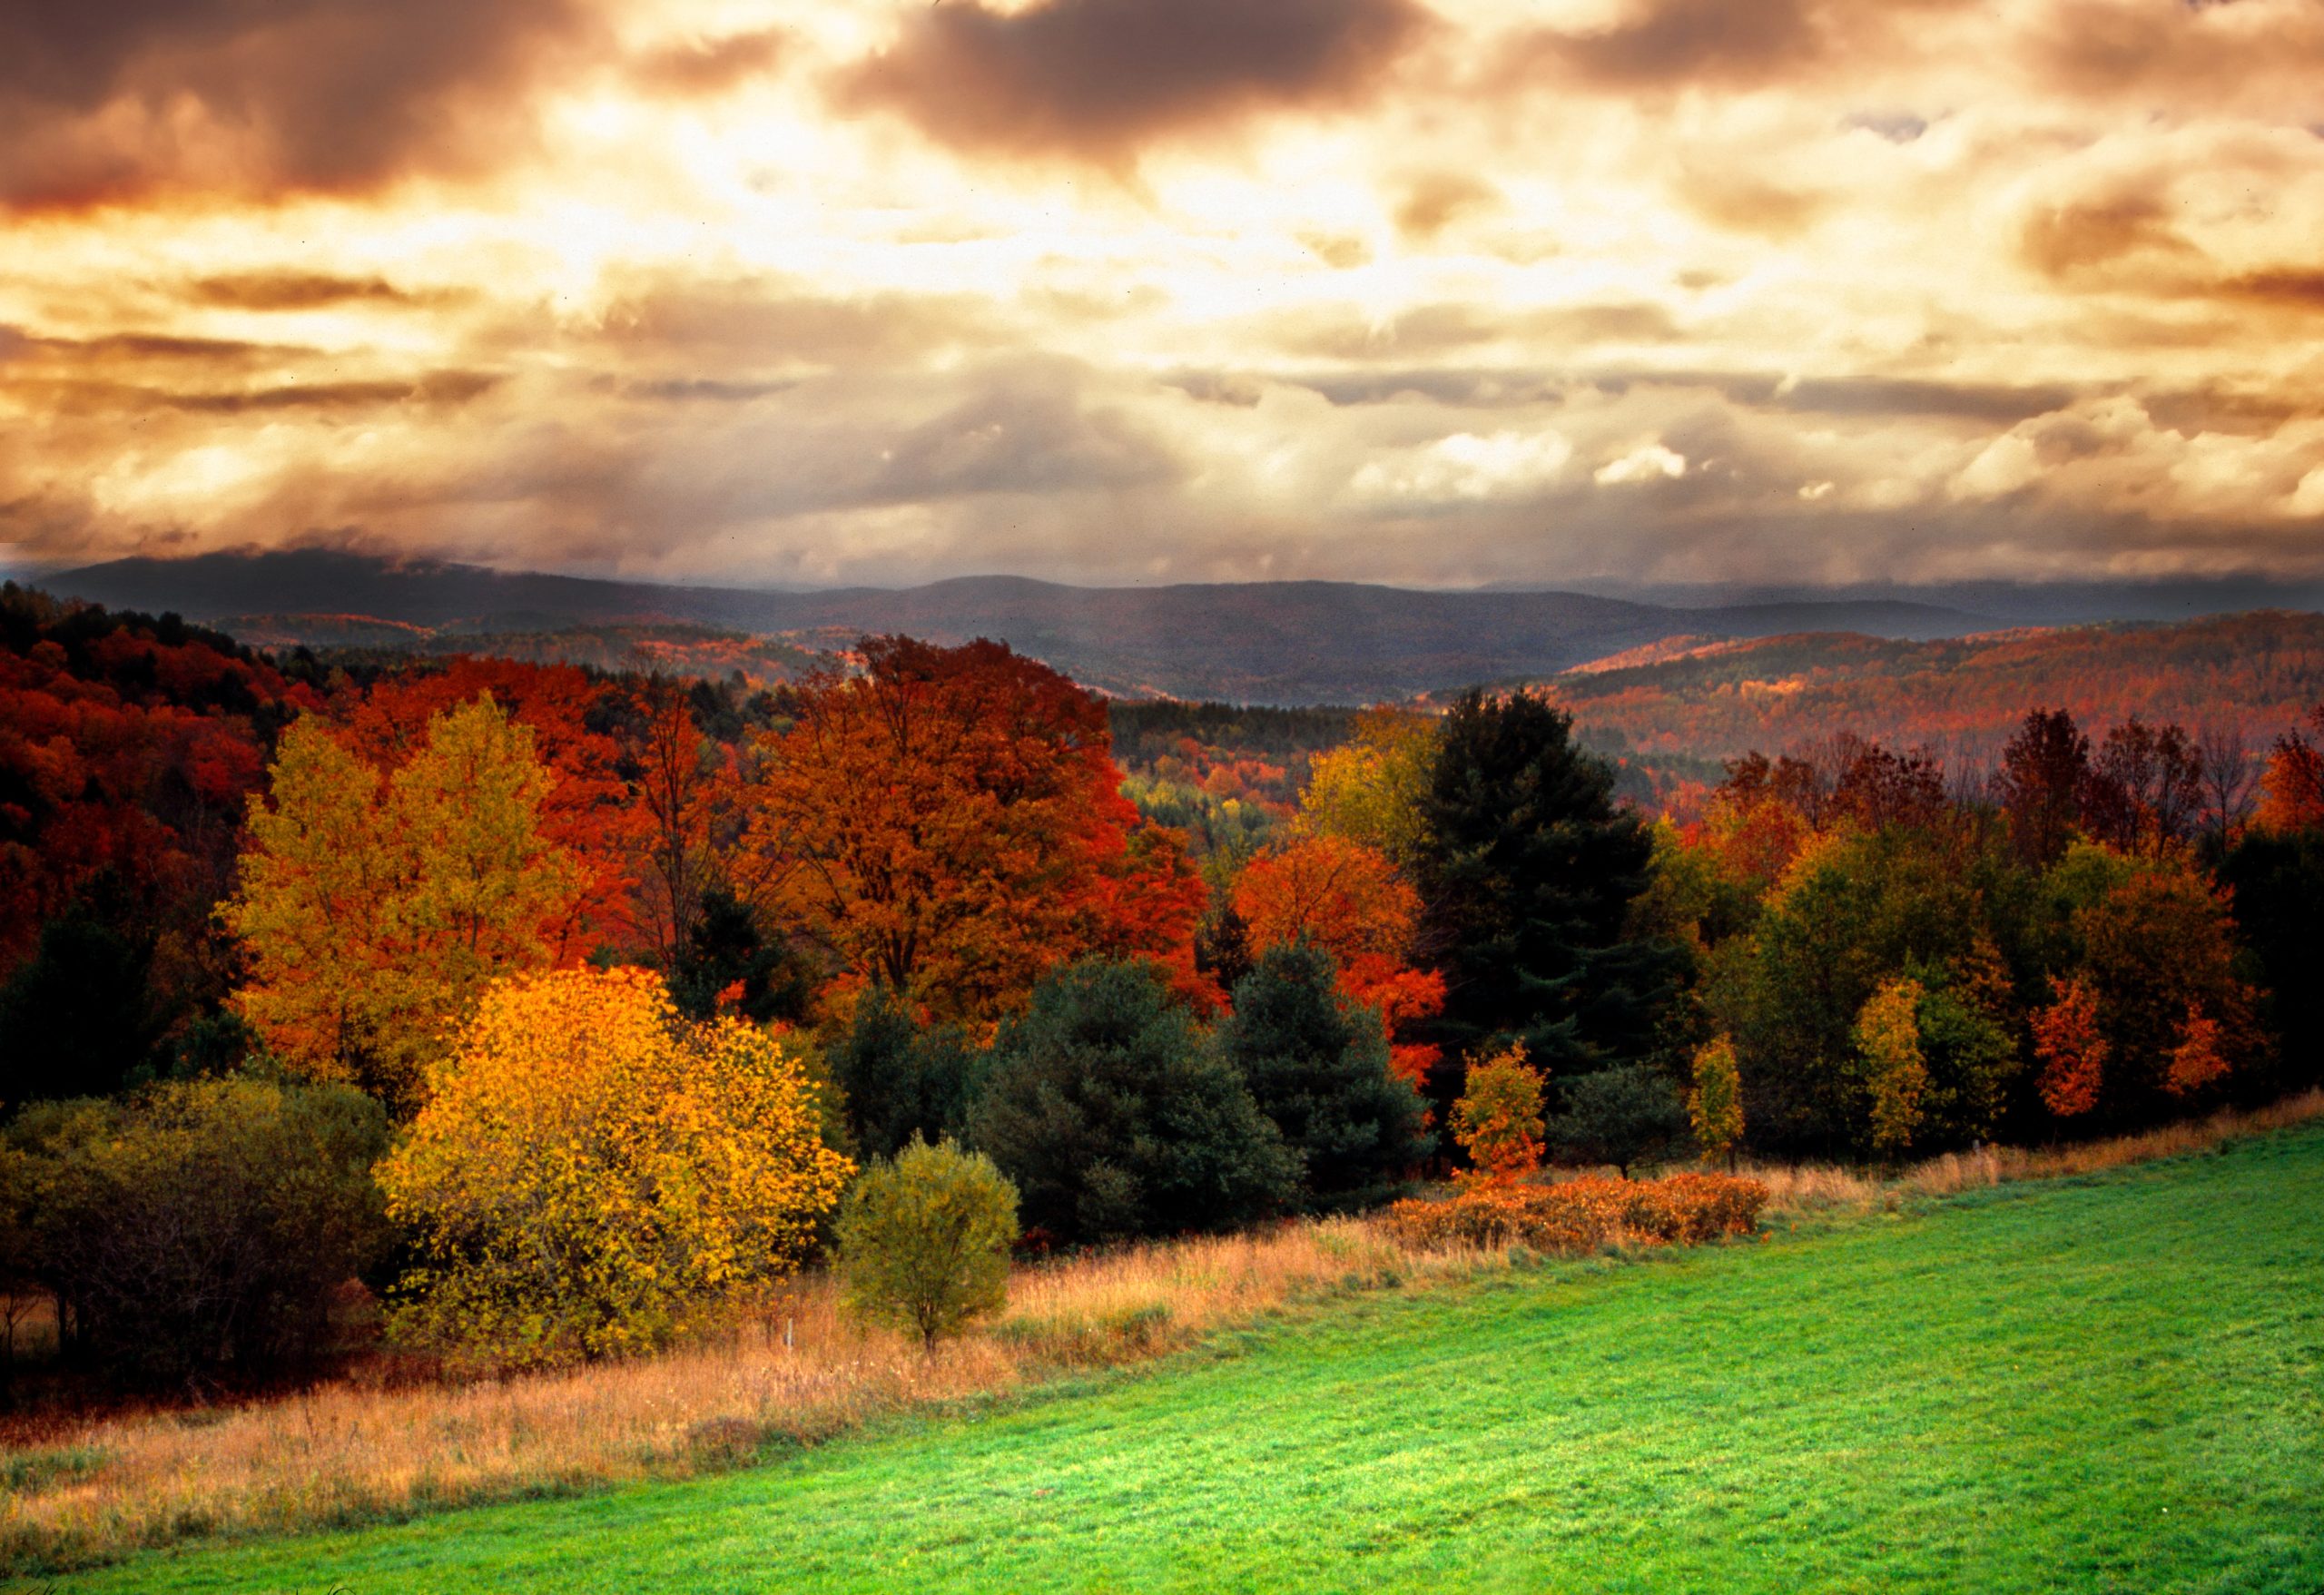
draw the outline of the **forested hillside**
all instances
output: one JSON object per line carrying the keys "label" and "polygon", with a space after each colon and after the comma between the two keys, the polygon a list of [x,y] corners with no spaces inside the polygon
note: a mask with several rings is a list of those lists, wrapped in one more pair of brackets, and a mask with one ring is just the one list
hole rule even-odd
{"label": "forested hillside", "polygon": [[1846,731],[1893,745],[1926,748],[1946,763],[1990,763],[2030,706],[2063,708],[2086,724],[2131,718],[2236,730],[2259,745],[2290,727],[2324,693],[2324,615],[2261,610],[2171,625],[2126,625],[2018,630],[1935,641],[1896,641],[1857,635],[1813,634],[1735,641],[1697,641],[1670,658],[1569,671],[1542,684],[1552,699],[1571,711],[1585,739],[1608,751],[1726,761],[1755,749],[1772,753]]}

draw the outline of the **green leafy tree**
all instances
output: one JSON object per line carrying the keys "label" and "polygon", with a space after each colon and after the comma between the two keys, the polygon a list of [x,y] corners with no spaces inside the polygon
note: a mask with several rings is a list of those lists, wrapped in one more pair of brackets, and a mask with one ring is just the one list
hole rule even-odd
{"label": "green leafy tree", "polygon": [[388,1238],[371,1167],[387,1147],[387,1121],[377,1104],[350,1088],[238,1078],[162,1083],[122,1099],[44,1103],[23,1113],[8,1129],[27,1213],[21,1263],[55,1298],[65,1356],[115,1383],[149,1387],[179,1385],[224,1373],[271,1373],[328,1344],[332,1294],[379,1259]]}
{"label": "green leafy tree", "polygon": [[1640,1064],[1629,1064],[1592,1072],[1565,1083],[1562,1110],[1546,1122],[1546,1134],[1561,1162],[1587,1165],[1612,1163],[1626,1178],[1634,1165],[1665,1153],[1686,1136],[1689,1127],[1686,1108],[1676,1088],[1655,1068]]}
{"label": "green leafy tree", "polygon": [[983,1154],[963,1153],[948,1138],[932,1147],[916,1137],[892,1157],[866,1167],[843,1202],[838,1223],[838,1265],[848,1305],[860,1314],[918,1334],[925,1346],[959,1333],[977,1318],[998,1312],[1006,1303],[1009,1248],[1019,1236],[1017,1191]]}
{"label": "green leafy tree", "polygon": [[1261,1112],[1268,1117],[1304,1161],[1305,1203],[1315,1211],[1340,1211],[1374,1205],[1392,1196],[1403,1177],[1427,1155],[1423,1105],[1412,1085],[1391,1069],[1389,1047],[1378,1014],[1370,1009],[1343,1007],[1338,991],[1339,968],[1327,951],[1304,939],[1270,947],[1233,992],[1233,1011],[1217,1031],[1217,1046],[1248,1085]]}
{"label": "green leafy tree", "polygon": [[1236,1069],[1200,1037],[1191,1015],[1152,963],[1089,959],[1042,978],[1028,1010],[1001,1027],[987,1083],[970,1116],[970,1138],[1017,1186],[1025,1221],[1065,1243],[1084,1243],[1227,1228],[1280,1210],[1297,1199],[1300,1160],[1256,1105]]}
{"label": "green leafy tree", "polygon": [[2027,879],[1995,848],[1962,854],[1931,833],[1894,827],[1876,832],[1839,832],[1817,842],[1787,872],[1753,933],[1723,947],[1713,960],[1705,997],[1715,1026],[1733,1037],[1754,1146],[1787,1155],[1856,1157],[1876,1154],[1856,1026],[1865,1006],[1886,982],[1909,976],[1927,992],[1947,991],[1944,1050],[1925,1043],[1925,1095],[1919,1099],[1912,1142],[1921,1151],[1966,1144],[1990,1133],[2020,1060],[2004,1026],[2014,1012],[2014,980],[2000,947],[2023,940],[2019,904]]}
{"label": "green leafy tree", "polygon": [[1439,959],[1449,986],[1440,1031],[1448,1051],[1484,1052],[1515,1039],[1556,1079],[1646,1056],[1655,1049],[1660,1019],[1674,993],[1680,956],[1667,940],[1631,932],[1630,907],[1649,885],[1653,839],[1641,821],[1614,805],[1612,771],[1572,742],[1571,717],[1529,692],[1492,700],[1472,691],[1445,717],[1429,786],[1419,805],[1423,825],[1415,871],[1424,906],[1423,940]]}

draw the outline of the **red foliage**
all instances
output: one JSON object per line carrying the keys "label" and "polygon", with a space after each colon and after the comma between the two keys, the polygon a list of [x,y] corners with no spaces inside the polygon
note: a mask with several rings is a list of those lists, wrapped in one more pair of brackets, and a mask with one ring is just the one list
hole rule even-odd
{"label": "red foliage", "polygon": [[12,594],[8,598],[9,647],[0,653],[0,977],[30,952],[44,922],[103,879],[140,912],[201,935],[207,909],[227,876],[244,802],[262,780],[267,743],[277,726],[313,701],[308,691],[219,640],[175,627]]}
{"label": "red foliage", "polygon": [[1340,966],[1340,990],[1348,1003],[1379,1009],[1392,1042],[1392,1066],[1419,1089],[1440,1056],[1436,1047],[1395,1039],[1412,1026],[1442,1011],[1445,992],[1443,976],[1407,961],[1419,911],[1419,897],[1383,852],[1361,842],[1332,835],[1304,836],[1247,865],[1236,883],[1234,901],[1255,954],[1305,935],[1333,955]]}

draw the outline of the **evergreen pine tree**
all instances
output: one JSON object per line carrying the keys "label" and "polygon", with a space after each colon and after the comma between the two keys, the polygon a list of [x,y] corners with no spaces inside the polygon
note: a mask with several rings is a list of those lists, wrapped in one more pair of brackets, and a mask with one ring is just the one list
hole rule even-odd
{"label": "evergreen pine tree", "polygon": [[1422,806],[1424,831],[1416,873],[1423,902],[1423,936],[1447,978],[1447,999],[1438,1031],[1448,1056],[1476,1055],[1517,1039],[1551,1081],[1647,1056],[1656,1045],[1658,1020],[1674,993],[1679,954],[1669,942],[1628,932],[1627,911],[1649,883],[1652,835],[1643,822],[1613,804],[1613,771],[1572,742],[1571,716],[1528,692],[1492,701],[1472,690],[1445,716],[1438,757]]}
{"label": "evergreen pine tree", "polygon": [[1217,1047],[1246,1081],[1261,1112],[1275,1122],[1289,1147],[1305,1155],[1306,1203],[1312,1211],[1344,1211],[1377,1204],[1391,1196],[1403,1176],[1427,1155],[1423,1104],[1408,1082],[1393,1073],[1381,1017],[1371,1009],[1343,1009],[1337,992],[1337,968],[1330,954],[1305,939],[1268,949],[1233,991],[1233,1012],[1217,1032]]}

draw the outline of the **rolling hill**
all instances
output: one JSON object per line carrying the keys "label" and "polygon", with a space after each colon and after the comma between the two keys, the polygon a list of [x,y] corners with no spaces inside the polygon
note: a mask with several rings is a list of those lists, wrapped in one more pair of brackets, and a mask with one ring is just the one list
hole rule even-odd
{"label": "rolling hill", "polygon": [[2015,630],[1928,641],[1840,635],[1804,635],[1723,641],[1683,639],[1603,660],[1541,680],[1593,745],[1610,752],[1718,760],[1756,749],[1772,753],[1843,730],[1899,747],[1925,747],[1947,758],[1989,762],[2033,708],[2067,708],[2083,725],[2099,730],[2130,717],[2239,730],[2252,745],[2262,746],[2324,698],[2324,615],[2263,610],[2169,625],[2130,624]]}
{"label": "rolling hill", "polygon": [[58,595],[203,621],[262,615],[276,636],[294,640],[300,617],[341,632],[353,619],[474,633],[535,634],[617,624],[685,623],[825,649],[865,633],[906,632],[942,643],[995,636],[1109,694],[1292,704],[1380,701],[1512,676],[1545,674],[1678,634],[1734,639],[1808,630],[1844,630],[1905,639],[1956,635],[1990,624],[1965,612],[1890,599],[1677,607],[1562,592],[1426,592],[1346,583],[1306,582],[1084,589],[1004,576],[965,578],[911,588],[783,592],[627,583],[311,550],[169,560],[134,558],[54,573],[39,584]]}

